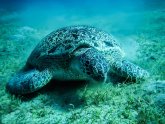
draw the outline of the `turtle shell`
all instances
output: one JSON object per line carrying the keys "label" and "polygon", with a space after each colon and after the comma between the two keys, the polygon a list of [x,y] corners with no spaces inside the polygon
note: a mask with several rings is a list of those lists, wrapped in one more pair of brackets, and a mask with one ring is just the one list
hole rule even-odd
{"label": "turtle shell", "polygon": [[55,63],[55,61],[61,61],[59,62],[69,61],[73,56],[75,51],[76,51],[82,48],[88,48],[93,47],[98,50],[104,53],[106,51],[110,51],[110,49],[114,49],[117,48],[120,52],[120,48],[118,44],[114,38],[109,34],[101,30],[94,27],[82,25],[78,26],[72,26],[61,28],[57,30],[52,32],[42,39],[32,52],[28,59],[27,63],[33,66],[39,66],[41,63],[41,66],[47,66],[52,64],[52,62]]}

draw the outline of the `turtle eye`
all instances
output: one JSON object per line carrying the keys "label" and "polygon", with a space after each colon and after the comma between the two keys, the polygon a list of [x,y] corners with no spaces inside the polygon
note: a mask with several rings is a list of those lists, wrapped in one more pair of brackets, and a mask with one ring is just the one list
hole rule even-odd
{"label": "turtle eye", "polygon": [[102,41],[104,42],[106,46],[113,47],[113,44],[109,41]]}
{"label": "turtle eye", "polygon": [[48,51],[48,54],[55,52],[55,51],[57,48],[57,46],[52,48]]}

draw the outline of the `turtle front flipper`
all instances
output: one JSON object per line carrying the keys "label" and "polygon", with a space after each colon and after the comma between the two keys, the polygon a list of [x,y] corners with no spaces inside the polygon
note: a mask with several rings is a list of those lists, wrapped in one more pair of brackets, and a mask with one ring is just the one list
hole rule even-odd
{"label": "turtle front flipper", "polygon": [[39,71],[35,69],[27,71],[23,72],[20,72],[13,77],[12,76],[11,80],[7,83],[6,88],[10,93],[17,94],[24,94],[31,93],[41,88],[47,84],[52,78],[52,75],[51,74],[47,69],[42,71]]}
{"label": "turtle front flipper", "polygon": [[[109,64],[108,62],[99,51],[93,48],[83,48],[79,50],[78,49],[75,53],[75,57],[76,55],[77,59],[80,63],[80,70],[82,70],[82,72],[92,79],[94,80],[92,81],[101,82],[105,82],[107,78],[107,73],[109,70]],[[76,62],[78,63],[77,60]]]}
{"label": "turtle front flipper", "polygon": [[133,80],[138,80],[145,79],[149,77],[149,73],[145,70],[138,66],[126,60],[120,60],[122,61],[117,61],[112,64],[112,70],[117,74],[128,79]]}

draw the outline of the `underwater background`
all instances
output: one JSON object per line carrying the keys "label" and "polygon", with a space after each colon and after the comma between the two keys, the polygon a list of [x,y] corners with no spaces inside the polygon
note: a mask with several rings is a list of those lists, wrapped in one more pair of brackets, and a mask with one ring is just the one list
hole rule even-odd
{"label": "underwater background", "polygon": [[[5,124],[74,124],[140,124],[165,124],[165,0],[81,0],[0,0],[0,123]],[[114,36],[121,45],[126,54],[126,58],[147,70],[150,74],[151,78],[145,81],[140,82],[114,83],[110,82],[105,84],[91,84],[80,82],[65,82],[52,83],[35,93],[22,96],[14,96],[6,91],[6,84],[10,78],[24,66],[29,55],[38,42],[44,37],[52,31],[65,26],[70,26],[73,25],[89,25],[97,27],[110,33]]]}

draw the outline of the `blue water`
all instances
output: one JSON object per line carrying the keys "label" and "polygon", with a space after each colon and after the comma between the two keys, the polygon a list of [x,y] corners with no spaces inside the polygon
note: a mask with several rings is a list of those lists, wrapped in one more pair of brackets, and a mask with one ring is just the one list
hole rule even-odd
{"label": "blue water", "polygon": [[[121,15],[119,19],[115,18],[111,18],[111,20],[108,19],[110,18],[106,18],[106,16],[110,16],[115,14],[116,13],[121,13],[128,14],[134,12],[141,12],[151,10],[164,9],[164,0],[112,0],[46,0],[48,1],[40,0],[1,0],[0,3],[0,8],[8,11],[17,12],[23,16],[19,17],[27,24],[29,25],[38,26],[46,25],[48,21],[51,22],[55,19],[54,24],[52,25],[57,25],[60,23],[62,24],[64,22],[55,22],[57,20],[62,16],[69,19],[69,17],[78,18],[78,20],[83,20],[97,16],[104,16],[104,18],[100,18],[96,21],[99,21],[103,19],[110,22],[114,20],[118,21],[120,20],[121,21],[126,18],[125,16]],[[85,22],[89,24],[91,23],[89,22]],[[136,14],[134,17],[136,18]],[[140,18],[142,17],[137,17]],[[67,20],[70,21],[72,20]]]}
{"label": "blue water", "polygon": [[[6,11],[14,13],[15,12],[16,17],[14,18],[18,18],[22,21],[18,22],[23,25],[34,26],[32,27],[41,28],[51,28],[51,30],[55,29],[56,28],[68,25],[85,24],[91,25],[99,27],[105,27],[105,29],[109,30],[109,28],[105,26],[113,25],[113,30],[115,26],[116,29],[122,28],[124,30],[127,28],[137,28],[139,23],[141,23],[143,16],[136,14],[136,13],[152,10],[155,10],[164,9],[164,0],[108,0],[46,0],[48,1],[40,0],[1,0],[0,3],[0,9]],[[1,14],[4,12],[2,10]],[[112,28],[111,31],[113,32]]]}

